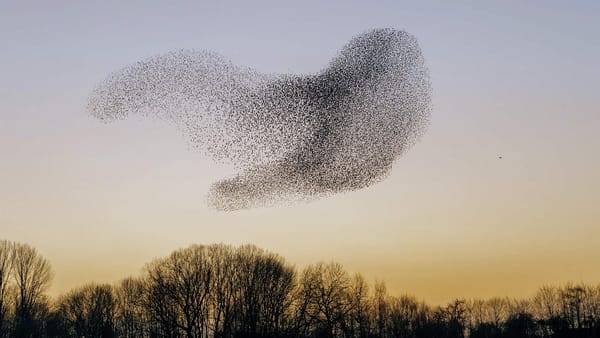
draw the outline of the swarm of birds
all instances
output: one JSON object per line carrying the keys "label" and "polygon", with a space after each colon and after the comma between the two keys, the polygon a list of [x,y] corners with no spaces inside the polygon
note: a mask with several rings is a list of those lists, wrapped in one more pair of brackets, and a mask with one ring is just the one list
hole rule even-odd
{"label": "swarm of birds", "polygon": [[213,208],[226,211],[311,199],[367,187],[385,178],[396,160],[421,137],[428,123],[431,109],[431,87],[427,69],[416,39],[406,32],[392,29],[376,29],[354,37],[320,72],[305,75],[265,74],[233,64],[218,54],[208,51],[180,50],[138,62],[110,75],[94,89],[89,100],[88,108],[92,115],[103,121],[122,119],[132,114],[156,116],[172,123],[188,137],[193,145],[211,155],[215,161],[230,163],[238,171],[234,177],[225,178],[213,184],[208,195],[208,203]]}

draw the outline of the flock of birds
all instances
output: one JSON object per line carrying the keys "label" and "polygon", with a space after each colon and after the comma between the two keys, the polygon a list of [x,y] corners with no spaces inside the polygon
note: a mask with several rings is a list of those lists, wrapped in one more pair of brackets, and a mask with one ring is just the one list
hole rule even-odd
{"label": "flock of birds", "polygon": [[218,162],[230,163],[238,171],[235,176],[221,179],[213,184],[208,195],[208,203],[213,208],[226,211],[313,199],[367,187],[385,178],[398,158],[422,136],[428,124],[431,108],[431,84],[422,53],[415,38],[406,32],[393,29],[376,29],[352,38],[323,69],[313,74],[300,75],[280,74],[264,74],[248,68],[235,65],[215,52],[183,50],[153,57],[126,67],[110,75],[92,91],[88,106],[90,114],[103,121],[122,119],[133,114],[156,116],[172,123],[189,138],[191,142]]}

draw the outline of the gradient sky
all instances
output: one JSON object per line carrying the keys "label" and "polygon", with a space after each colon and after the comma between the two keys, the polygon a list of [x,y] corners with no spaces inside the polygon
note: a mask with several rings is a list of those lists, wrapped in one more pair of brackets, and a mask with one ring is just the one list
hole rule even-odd
{"label": "gradient sky", "polygon": [[[458,297],[527,296],[542,284],[570,281],[600,283],[600,106],[598,102],[600,71],[600,1],[403,2],[391,1],[255,1],[190,3],[173,6],[148,1],[48,2],[0,2],[0,237],[32,244],[51,261],[56,275],[51,291],[52,295],[89,281],[113,281],[138,273],[147,261],[193,243],[252,243],[280,254],[299,267],[321,260],[338,260],[351,272],[360,271],[370,280],[385,280],[392,294],[410,293],[435,304]],[[183,48],[215,50],[237,63],[266,72],[316,73],[353,36],[377,26],[405,29],[418,38],[432,76],[434,109],[430,127],[424,138],[396,163],[390,178],[372,187],[306,204],[224,213],[208,210],[204,202],[210,182],[231,172],[226,166],[216,166],[192,148],[172,126],[151,119],[135,118],[110,124],[98,123],[84,109],[91,88],[111,72],[152,55]]]}

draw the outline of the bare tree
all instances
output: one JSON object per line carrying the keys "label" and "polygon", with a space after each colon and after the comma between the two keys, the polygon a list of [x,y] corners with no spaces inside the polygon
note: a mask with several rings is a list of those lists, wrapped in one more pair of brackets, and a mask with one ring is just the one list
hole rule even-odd
{"label": "bare tree", "polygon": [[389,296],[383,282],[376,282],[371,293],[368,284],[360,274],[351,276],[337,263],[309,265],[297,277],[295,268],[279,256],[251,245],[236,247],[226,245],[194,246],[173,252],[170,256],[148,264],[142,277],[124,279],[114,286],[89,284],[66,293],[51,303],[44,293],[52,277],[49,263],[29,246],[0,240],[0,337],[79,337],[96,338],[125,337],[156,338],[272,338],[277,337],[322,338],[463,337],[477,338],[504,337],[600,337],[600,287],[583,284],[567,284],[560,287],[543,287],[530,299],[493,298],[488,300],[456,300],[444,306],[432,308],[410,296]]}
{"label": "bare tree", "polygon": [[43,309],[43,305],[45,300],[44,293],[50,285],[52,278],[52,273],[49,261],[39,255],[36,249],[26,244],[20,244],[18,243],[13,245],[13,270],[14,278],[17,290],[16,307],[16,319],[17,329],[15,335],[23,337],[30,337],[34,336],[39,326],[38,319],[39,310]]}
{"label": "bare tree", "polygon": [[117,284],[114,289],[117,307],[116,312],[116,330],[119,336],[128,337],[141,337],[145,336],[149,330],[148,325],[148,317],[144,305],[144,299],[146,290],[146,286],[143,280],[139,278],[126,278]]}
{"label": "bare tree", "polygon": [[145,289],[143,301],[144,307],[148,315],[150,323],[150,334],[154,337],[178,337],[180,315],[173,295],[169,293],[168,278],[169,271],[164,260],[156,260],[146,266],[147,272],[145,278]]}
{"label": "bare tree", "polygon": [[390,328],[386,330],[389,333],[390,337],[412,337],[415,333],[417,325],[418,325],[421,308],[419,302],[412,296],[405,295],[398,298],[392,297],[390,301],[389,322]]}
{"label": "bare tree", "polygon": [[559,302],[559,296],[557,288],[552,286],[542,286],[535,295],[532,299],[532,304],[535,315],[537,319],[545,319],[554,317],[558,315],[560,311]]}
{"label": "bare tree", "polygon": [[586,295],[584,299],[582,304],[584,316],[584,326],[588,328],[600,328],[600,287],[596,286],[586,285],[582,285],[586,291],[585,292]]}
{"label": "bare tree", "polygon": [[61,335],[67,337],[109,338],[115,336],[115,326],[116,300],[113,291],[112,286],[104,284],[104,285],[89,284],[69,292],[58,299],[56,307],[57,311],[64,322],[63,330]]}
{"label": "bare tree", "polygon": [[350,289],[351,285],[349,276],[340,264],[334,263],[326,264],[322,263],[308,266],[304,271],[300,279],[301,291],[300,296],[302,300],[301,303],[305,304],[305,319],[317,334],[324,337],[336,337],[343,333],[345,334],[349,329],[346,324],[351,305],[350,298]]}
{"label": "bare tree", "polygon": [[215,337],[230,337],[233,333],[234,329],[235,309],[235,300],[237,296],[237,285],[235,259],[232,246],[219,244],[217,245],[212,245],[208,247],[208,257],[213,267],[213,275],[211,288],[213,295],[212,299],[211,328]]}
{"label": "bare tree", "polygon": [[447,326],[447,330],[450,336],[455,337],[464,337],[467,319],[467,302],[463,299],[457,299],[447,305],[444,310],[446,316]]}
{"label": "bare tree", "polygon": [[389,327],[389,318],[390,306],[388,301],[388,297],[386,285],[383,281],[379,281],[375,283],[375,291],[373,299],[374,322],[375,334],[381,337],[387,336],[387,332]]}
{"label": "bare tree", "polygon": [[350,312],[348,318],[349,322],[347,325],[349,328],[349,333],[351,337],[366,337],[369,335],[370,327],[370,318],[371,306],[369,298],[369,287],[363,276],[357,273],[353,277],[351,282],[349,299],[350,303]]}
{"label": "bare tree", "polygon": [[187,338],[201,337],[207,334],[209,323],[209,310],[211,291],[212,268],[206,256],[207,252],[206,247],[195,245],[186,249],[174,251],[167,259],[159,260],[148,266],[148,273],[150,293],[150,305],[154,314],[168,327],[173,327],[183,332]]}
{"label": "bare tree", "polygon": [[12,272],[13,256],[13,243],[6,240],[1,240],[0,243],[0,337],[5,337],[5,321],[7,320],[9,299],[9,285]]}
{"label": "bare tree", "polygon": [[237,286],[236,309],[238,321],[238,335],[250,337],[279,335],[282,328],[285,313],[290,304],[290,295],[294,285],[295,273],[293,267],[289,266],[280,256],[267,252],[252,245],[241,246],[236,252],[235,261]]}
{"label": "bare tree", "polygon": [[583,285],[566,284],[559,292],[561,301],[562,315],[568,322],[572,329],[579,329],[583,328],[584,314],[584,301],[588,296],[587,288]]}

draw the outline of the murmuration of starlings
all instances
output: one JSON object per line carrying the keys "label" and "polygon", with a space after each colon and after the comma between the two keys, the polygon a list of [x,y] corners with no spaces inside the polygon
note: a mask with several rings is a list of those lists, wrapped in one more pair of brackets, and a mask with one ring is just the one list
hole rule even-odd
{"label": "murmuration of starlings", "polygon": [[422,136],[428,124],[431,111],[431,84],[424,58],[415,37],[403,31],[387,28],[372,30],[352,38],[324,68],[315,74],[300,75],[282,74],[264,74],[246,67],[237,66],[218,54],[210,51],[182,50],[156,56],[133,64],[111,74],[92,91],[87,107],[91,115],[103,121],[122,119],[134,114],[156,116],[173,124],[189,138],[190,142],[217,162],[232,164],[236,174],[213,183],[207,197],[208,205],[214,209],[227,211],[309,200],[363,188],[383,180],[389,173],[394,162]]}

